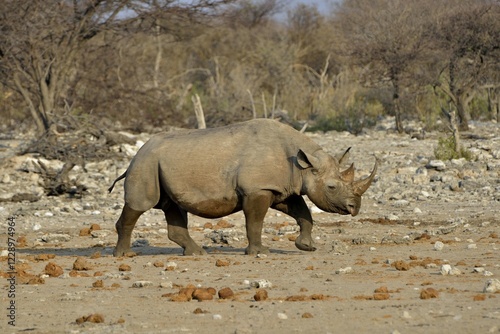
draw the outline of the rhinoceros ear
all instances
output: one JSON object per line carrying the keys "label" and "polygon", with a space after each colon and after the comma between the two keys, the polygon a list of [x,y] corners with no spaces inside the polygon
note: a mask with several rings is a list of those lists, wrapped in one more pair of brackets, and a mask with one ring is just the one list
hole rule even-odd
{"label": "rhinoceros ear", "polygon": [[301,148],[297,154],[297,162],[299,166],[305,169],[315,167],[316,169],[319,165],[319,159],[316,157],[303,151],[302,152]]}
{"label": "rhinoceros ear", "polygon": [[343,154],[339,159],[338,157],[339,164],[340,166],[349,159],[350,151],[351,147],[349,147]]}

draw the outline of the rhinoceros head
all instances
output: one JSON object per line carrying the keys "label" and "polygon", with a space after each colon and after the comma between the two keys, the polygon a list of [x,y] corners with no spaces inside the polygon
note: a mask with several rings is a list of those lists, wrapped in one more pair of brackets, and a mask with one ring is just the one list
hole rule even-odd
{"label": "rhinoceros head", "polygon": [[359,212],[361,204],[361,196],[370,186],[375,176],[377,169],[377,161],[371,173],[367,178],[355,181],[354,178],[354,164],[344,171],[340,171],[340,163],[346,158],[349,148],[339,161],[324,151],[320,150],[311,153],[307,153],[301,150],[297,153],[297,162],[302,170],[303,184],[302,193],[306,194],[313,203],[323,210],[329,212],[333,212],[345,215],[350,214],[355,217]]}

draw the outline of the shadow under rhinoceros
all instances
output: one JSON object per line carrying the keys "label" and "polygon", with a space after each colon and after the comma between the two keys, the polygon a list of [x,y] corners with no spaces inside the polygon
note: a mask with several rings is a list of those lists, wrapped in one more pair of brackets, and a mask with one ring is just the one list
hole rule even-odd
{"label": "shadow under rhinoceros", "polygon": [[[112,256],[114,247],[86,247],[78,248],[72,247],[70,248],[18,248],[16,253],[27,255],[54,254],[58,256],[80,256],[89,257],[96,252],[100,252],[102,256]],[[144,246],[142,247],[132,247],[131,250],[139,256],[158,255],[175,255],[182,256],[183,252],[182,248],[176,247],[166,247]],[[215,255],[219,254],[230,255],[245,255],[245,248],[219,247],[208,247],[203,249],[205,249],[209,255]],[[303,252],[296,250],[270,249],[270,254],[280,254],[285,255],[302,254]]]}

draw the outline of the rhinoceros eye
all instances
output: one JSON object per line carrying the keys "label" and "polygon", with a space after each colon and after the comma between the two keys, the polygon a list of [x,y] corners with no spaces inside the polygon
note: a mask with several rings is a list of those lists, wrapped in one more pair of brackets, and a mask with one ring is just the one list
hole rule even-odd
{"label": "rhinoceros eye", "polygon": [[328,189],[330,190],[334,190],[336,189],[336,185],[334,183],[331,183],[327,184]]}

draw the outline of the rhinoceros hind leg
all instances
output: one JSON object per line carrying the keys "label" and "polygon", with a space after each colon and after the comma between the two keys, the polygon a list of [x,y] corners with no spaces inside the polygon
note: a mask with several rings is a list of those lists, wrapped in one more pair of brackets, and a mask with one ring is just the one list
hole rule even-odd
{"label": "rhinoceros hind leg", "polygon": [[129,252],[130,252],[130,248],[131,234],[134,227],[138,219],[143,212],[144,211],[138,211],[131,209],[126,203],[122,210],[122,212],[115,226],[118,234],[118,239],[117,244],[113,252],[113,256],[117,257],[122,256]]}
{"label": "rhinoceros hind leg", "polygon": [[184,249],[183,254],[186,255],[202,255],[207,254],[205,250],[195,243],[195,242],[190,236],[188,232],[187,225],[188,221],[187,216],[187,212],[176,205],[170,204],[167,208],[163,209],[168,226],[168,236],[170,240],[176,243]]}
{"label": "rhinoceros hind leg", "polygon": [[264,218],[272,202],[273,196],[271,192],[265,191],[247,195],[243,201],[243,210],[245,215],[247,236],[249,244],[245,251],[246,255],[269,254],[269,248],[262,245],[262,241],[261,237]]}

